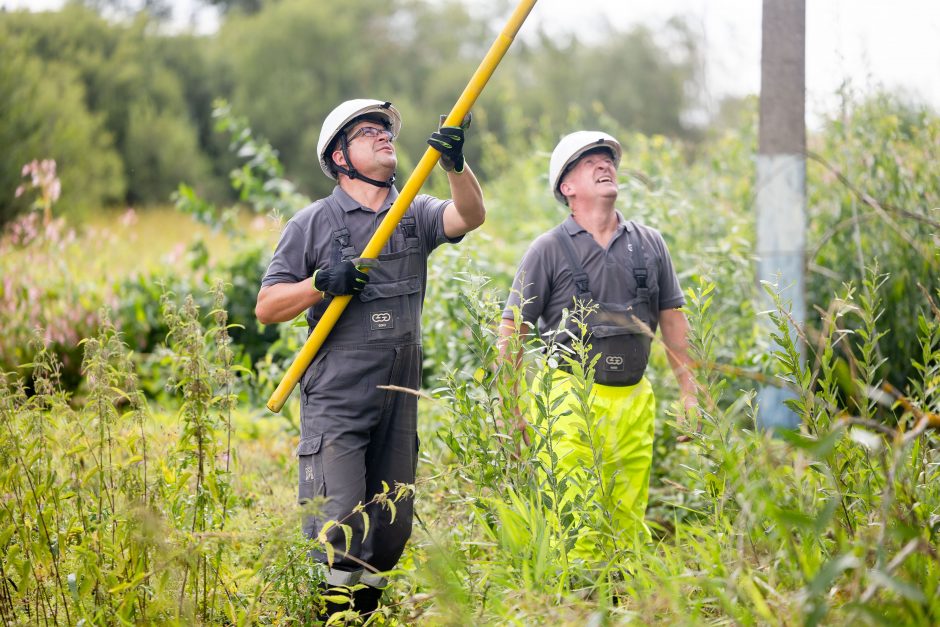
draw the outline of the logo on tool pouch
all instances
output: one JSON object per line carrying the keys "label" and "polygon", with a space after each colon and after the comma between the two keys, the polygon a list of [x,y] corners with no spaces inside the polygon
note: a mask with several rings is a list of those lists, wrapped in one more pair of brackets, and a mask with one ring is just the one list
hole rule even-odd
{"label": "logo on tool pouch", "polygon": [[371,326],[372,330],[376,330],[394,328],[394,324],[393,317],[391,312],[373,312],[371,315]]}
{"label": "logo on tool pouch", "polygon": [[605,357],[605,362],[607,369],[612,370],[620,370],[623,368],[624,360],[622,356],[618,355],[610,355]]}

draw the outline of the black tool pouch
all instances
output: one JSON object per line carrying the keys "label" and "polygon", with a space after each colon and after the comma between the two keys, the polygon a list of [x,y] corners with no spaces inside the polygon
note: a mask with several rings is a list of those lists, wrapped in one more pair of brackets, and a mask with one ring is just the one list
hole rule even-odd
{"label": "black tool pouch", "polygon": [[592,313],[587,320],[587,325],[590,336],[587,340],[590,346],[589,359],[599,356],[595,366],[594,381],[602,385],[617,386],[628,386],[637,384],[641,379],[648,363],[652,340],[649,324],[648,301],[641,303],[636,299],[633,304],[625,306],[606,303],[600,304],[598,310]]}

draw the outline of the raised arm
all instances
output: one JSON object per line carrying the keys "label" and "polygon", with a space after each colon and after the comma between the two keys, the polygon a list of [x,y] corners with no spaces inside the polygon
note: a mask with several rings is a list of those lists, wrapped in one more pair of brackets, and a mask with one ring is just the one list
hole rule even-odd
{"label": "raised arm", "polygon": [[445,235],[449,238],[458,237],[481,226],[485,219],[485,209],[482,190],[477,179],[469,166],[465,164],[464,169],[460,174],[453,171],[447,172],[451,190],[452,200],[444,210],[443,221]]}
{"label": "raised arm", "polygon": [[[463,156],[465,132],[470,126],[472,116],[469,112],[459,126],[443,126],[431,135],[427,143],[441,153],[440,165],[447,172],[452,201],[445,209],[443,216],[444,233],[449,238],[456,238],[482,225],[485,219],[485,211],[481,186]],[[443,124],[444,115],[440,119]]]}

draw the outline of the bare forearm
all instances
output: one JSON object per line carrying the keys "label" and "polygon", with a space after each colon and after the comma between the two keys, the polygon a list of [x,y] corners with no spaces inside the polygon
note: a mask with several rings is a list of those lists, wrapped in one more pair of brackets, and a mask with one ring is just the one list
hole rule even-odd
{"label": "bare forearm", "polygon": [[457,237],[477,228],[484,223],[486,213],[483,198],[482,190],[469,164],[465,164],[463,172],[458,174],[452,171],[447,173],[451,189],[452,204],[445,213],[445,233],[449,238]]}
{"label": "bare forearm", "polygon": [[669,362],[678,384],[681,398],[684,407],[688,409],[695,407],[697,403],[696,396],[696,387],[693,375],[691,370],[692,362],[687,353],[683,353],[679,351],[669,351],[668,356]]}
{"label": "bare forearm", "polygon": [[291,320],[299,314],[322,300],[321,294],[313,289],[311,281],[309,279],[296,283],[281,283],[264,287],[259,292],[255,310],[256,318],[263,324],[269,324]]}
{"label": "bare forearm", "polygon": [[683,406],[691,410],[696,404],[696,385],[692,370],[693,363],[689,355],[688,335],[689,331],[688,321],[683,313],[678,310],[661,311],[661,329],[669,363],[677,381]]}

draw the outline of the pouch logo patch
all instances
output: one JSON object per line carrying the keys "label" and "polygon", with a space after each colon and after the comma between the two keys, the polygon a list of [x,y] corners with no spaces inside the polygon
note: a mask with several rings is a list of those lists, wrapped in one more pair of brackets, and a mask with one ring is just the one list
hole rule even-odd
{"label": "pouch logo patch", "polygon": [[377,330],[390,329],[394,328],[394,319],[391,312],[374,312],[370,314],[371,326],[371,330]]}
{"label": "pouch logo patch", "polygon": [[620,355],[609,355],[605,357],[605,365],[607,370],[616,371],[622,371],[624,364],[624,358]]}

